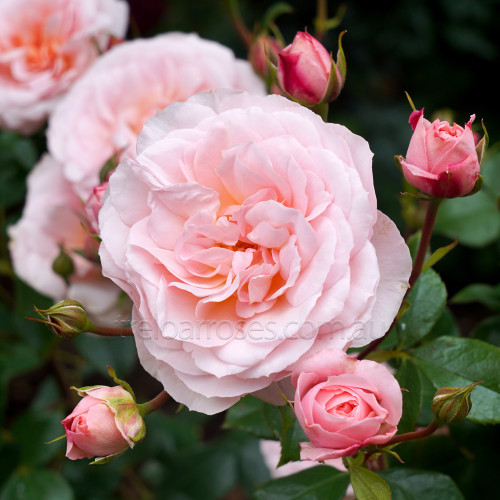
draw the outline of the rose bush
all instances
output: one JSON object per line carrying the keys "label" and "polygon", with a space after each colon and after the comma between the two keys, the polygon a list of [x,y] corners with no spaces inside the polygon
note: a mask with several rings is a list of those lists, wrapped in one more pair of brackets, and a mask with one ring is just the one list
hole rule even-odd
{"label": "rose bush", "polygon": [[[91,317],[98,322],[114,325],[122,310],[117,306],[120,289],[102,275],[97,259],[97,242],[82,225],[84,221],[84,207],[82,202],[73,192],[70,184],[63,178],[61,166],[49,155],[45,155],[28,176],[28,195],[21,219],[14,225],[9,228],[10,241],[9,246],[14,270],[19,277],[37,291],[57,301],[67,298],[76,300],[84,304]],[[62,247],[74,263],[74,270],[67,282],[53,270],[53,264]]]}
{"label": "rose bush", "polygon": [[194,34],[171,33],[150,39],[141,39],[121,44],[103,55],[63,100],[51,118],[48,131],[49,150],[64,167],[64,174],[73,185],[78,195],[85,201],[99,182],[99,171],[112,156],[124,154],[135,155],[136,138],[145,121],[158,110],[173,102],[182,101],[199,91],[222,87],[264,93],[264,85],[253,72],[249,63],[235,58],[231,50],[215,42],[202,39]]}
{"label": "rose bush", "polygon": [[372,444],[383,444],[390,440],[397,431],[397,426],[402,414],[402,395],[398,382],[383,365],[369,360],[358,360],[337,349],[327,349],[317,353],[298,364],[292,376],[292,383],[296,388],[294,403],[294,410],[300,424],[310,441],[301,443],[301,459],[319,461],[335,459],[355,454],[361,447]]}
{"label": "rose bush", "polygon": [[424,193],[437,197],[452,198],[467,195],[472,191],[480,173],[480,165],[476,151],[475,139],[471,127],[476,115],[472,115],[469,121],[464,128],[455,123],[451,125],[445,121],[436,120],[432,123],[425,119],[423,109],[411,113],[409,121],[414,131],[409,146],[406,158],[397,157],[407,181]]}
{"label": "rose bush", "polygon": [[387,331],[404,295],[411,266],[409,252],[393,222],[377,211],[371,168],[372,154],[365,140],[339,125],[327,124],[312,112],[280,96],[263,97],[242,92],[219,91],[198,94],[184,103],[172,104],[147,122],[138,140],[137,159],[124,159],[110,179],[110,185],[100,213],[101,259],[104,274],[114,280],[135,302],[132,323],[141,364],[164,385],[167,392],[190,408],[207,413],[222,411],[236,402],[242,395],[257,391],[288,375],[296,361],[322,348],[365,344]]}
{"label": "rose bush", "polygon": [[109,387],[103,386],[95,386],[77,390],[83,398],[77,405],[72,413],[62,420],[67,440],[66,456],[73,460],[82,458],[103,457],[119,454],[129,448],[133,448],[137,442],[145,436],[145,425],[132,395],[120,386]]}
{"label": "rose bush", "polygon": [[0,4],[0,127],[18,131],[26,134],[34,132],[45,120],[60,98],[94,61],[99,56],[99,52],[106,49],[111,36],[124,37],[128,22],[128,4],[122,0],[3,0]]}

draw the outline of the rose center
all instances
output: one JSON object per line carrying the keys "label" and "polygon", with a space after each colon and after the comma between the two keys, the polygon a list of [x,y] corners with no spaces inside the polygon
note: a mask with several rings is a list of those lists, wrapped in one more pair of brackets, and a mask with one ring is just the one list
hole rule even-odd
{"label": "rose center", "polygon": [[356,402],[354,400],[350,400],[338,405],[335,409],[336,413],[348,416],[349,415],[354,411],[357,406]]}

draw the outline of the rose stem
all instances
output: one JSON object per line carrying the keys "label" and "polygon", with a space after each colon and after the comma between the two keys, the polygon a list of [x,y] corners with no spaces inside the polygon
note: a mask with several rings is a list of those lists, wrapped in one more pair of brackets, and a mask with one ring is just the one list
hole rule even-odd
{"label": "rose stem", "polygon": [[423,438],[428,436],[432,434],[439,426],[433,421],[430,425],[426,427],[416,431],[411,432],[398,435],[394,437],[389,441],[383,445],[384,447],[392,445],[411,440]]}
{"label": "rose stem", "polygon": [[96,325],[89,321],[88,330],[86,331],[102,336],[111,337],[122,336],[120,337],[127,336],[133,336],[132,329],[127,327],[121,328],[106,327],[102,326]]}
{"label": "rose stem", "polygon": [[317,16],[315,20],[315,36],[318,41],[322,42],[325,32],[325,26],[327,19],[327,4],[326,0],[317,0]]}
{"label": "rose stem", "polygon": [[246,26],[242,18],[238,5],[238,0],[229,0],[229,7],[232,21],[235,28],[240,38],[244,44],[247,50],[250,46],[252,35]]}
{"label": "rose stem", "polygon": [[168,393],[163,391],[156,396],[151,400],[145,403],[138,405],[142,416],[145,416],[161,407],[170,397]]}
{"label": "rose stem", "polygon": [[[409,280],[409,288],[407,289],[402,301],[403,303],[411,289],[417,280],[421,273],[427,251],[428,250],[435,221],[439,206],[442,200],[439,198],[434,198],[436,199],[429,200],[426,215],[422,229],[419,245]],[[364,359],[367,355],[376,350],[395,325],[397,321],[397,315],[386,334],[368,345],[358,356],[357,359]]]}

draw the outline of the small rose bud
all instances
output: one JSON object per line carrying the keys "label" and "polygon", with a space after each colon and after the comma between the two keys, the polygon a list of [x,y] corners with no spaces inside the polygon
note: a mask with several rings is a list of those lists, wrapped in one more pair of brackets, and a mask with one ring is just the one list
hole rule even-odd
{"label": "small rose bud", "polygon": [[275,38],[265,34],[260,34],[255,38],[251,44],[248,55],[248,59],[256,73],[264,77],[268,77],[270,73],[268,60],[276,66],[278,63],[278,54],[283,48],[283,44]]}
{"label": "small rose bud", "polygon": [[437,423],[442,424],[459,423],[464,420],[469,413],[472,407],[471,398],[471,393],[480,382],[477,382],[461,388],[449,387],[443,387],[436,392],[431,404],[432,409]]}
{"label": "small rose bud", "polygon": [[341,44],[342,33],[339,38],[339,50],[336,64],[322,44],[308,33],[298,32],[295,37],[292,44],[287,46],[278,54],[279,58],[277,73],[278,82],[283,90],[303,105],[313,106],[317,104],[331,102],[337,98],[345,82],[345,60]]}
{"label": "small rose bud", "polygon": [[106,181],[101,184],[95,187],[86,202],[85,206],[85,210],[87,218],[89,224],[89,228],[94,234],[99,235],[99,231],[98,218],[99,212],[102,207],[102,200],[107,189],[110,181]]}
{"label": "small rose bud", "polygon": [[42,323],[46,324],[54,334],[60,337],[67,338],[75,338],[81,333],[91,330],[91,324],[87,317],[85,310],[82,304],[73,300],[64,300],[54,305],[46,310],[40,310],[35,307],[35,311],[44,319]]}
{"label": "small rose bud", "polygon": [[473,193],[475,188],[480,181],[480,164],[476,150],[475,139],[471,127],[476,115],[471,116],[469,122],[463,127],[456,124],[451,125],[444,121],[436,120],[432,123],[424,118],[423,109],[414,111],[410,115],[409,122],[414,132],[410,142],[406,158],[397,155],[396,160],[400,165],[407,181],[425,194],[441,198],[451,198],[465,196]]}
{"label": "small rose bud", "polygon": [[106,463],[121,454],[129,448],[132,448],[145,437],[145,424],[138,407],[132,394],[120,386],[111,387],[103,386],[94,386],[76,389],[83,398],[77,405],[71,414],[62,421],[67,436],[67,445],[66,456],[72,460],[83,458],[99,457],[94,463]]}
{"label": "small rose bud", "polygon": [[61,245],[60,252],[53,262],[52,267],[53,271],[64,279],[65,282],[68,283],[69,277],[74,273],[75,267],[72,259],[64,250]]}

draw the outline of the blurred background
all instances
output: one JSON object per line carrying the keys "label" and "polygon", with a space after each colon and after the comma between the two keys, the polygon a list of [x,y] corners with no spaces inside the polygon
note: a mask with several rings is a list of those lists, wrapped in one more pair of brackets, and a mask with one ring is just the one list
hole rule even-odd
{"label": "blurred background", "polygon": [[[129,381],[142,402],[162,389],[138,364],[132,338],[108,339],[82,336],[74,341],[60,341],[42,326],[24,319],[33,315],[33,303],[42,308],[52,304],[11,275],[5,228],[19,218],[24,204],[26,176],[45,149],[44,131],[31,138],[0,131],[0,397],[0,500],[101,500],[124,499],[205,500],[250,498],[253,486],[270,478],[261,458],[258,441],[242,433],[221,430],[224,415],[209,417],[182,409],[178,415],[175,403],[148,417],[147,439],[111,465],[89,467],[86,460],[72,462],[64,458],[65,442],[43,445],[63,433],[61,420],[76,403],[70,385],[110,384],[105,365],[112,365],[120,377]],[[493,68],[500,66],[500,0],[402,0],[379,2],[345,2],[346,10],[342,23],[323,38],[326,48],[336,53],[339,31],[347,30],[343,43],[347,61],[347,82],[338,100],[331,105],[329,120],[340,123],[367,139],[374,154],[373,168],[380,209],[394,219],[406,237],[417,230],[424,214],[417,201],[401,201],[400,191],[407,190],[392,157],[397,154],[405,155],[412,132],[407,120],[411,110],[404,93],[408,91],[418,109],[425,107],[426,117],[439,116],[463,125],[474,112],[478,133],[483,119],[490,137],[490,147],[483,171],[485,182],[482,191],[474,197],[447,201],[440,212],[432,245],[434,249],[458,239],[460,244],[435,267],[448,287],[449,306],[439,326],[456,335],[473,336],[499,345],[500,329],[500,269],[500,173],[498,81]],[[440,440],[440,454],[431,453],[427,440],[415,444],[409,467],[432,467],[453,476],[466,498],[494,498],[497,490],[494,464],[482,450],[500,436],[497,428],[464,424],[449,435],[430,438]],[[128,38],[147,37],[168,31],[193,32],[231,47],[239,57],[246,58],[246,51],[233,26],[225,0],[129,0],[132,19]],[[315,2],[290,0],[293,11],[276,19],[288,44],[298,29],[314,32]],[[272,4],[269,0],[240,0],[241,14],[250,30]],[[466,286],[479,283],[492,293],[452,300]],[[341,4],[329,0],[329,15],[333,17]]]}

